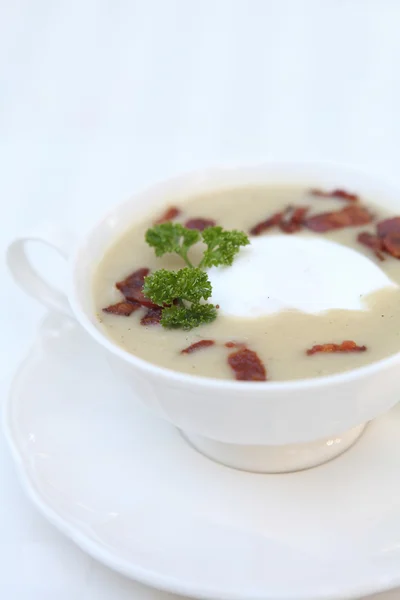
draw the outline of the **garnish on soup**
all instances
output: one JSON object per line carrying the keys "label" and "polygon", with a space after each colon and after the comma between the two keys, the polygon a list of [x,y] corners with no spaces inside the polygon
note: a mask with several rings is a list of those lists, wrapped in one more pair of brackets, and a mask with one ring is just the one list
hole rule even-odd
{"label": "garnish on soup", "polygon": [[156,271],[145,279],[144,288],[145,295],[162,308],[162,313],[160,323],[165,327],[191,329],[205,323],[213,322],[217,315],[217,311],[214,305],[202,303],[211,296],[211,284],[206,273],[199,268],[191,267],[186,267],[178,271],[171,271],[164,269]]}
{"label": "garnish on soup", "polygon": [[151,308],[157,307],[148,297],[143,294],[143,287],[145,278],[151,270],[147,268],[140,268],[132,273],[122,281],[116,283],[116,288],[121,291],[127,301],[134,302],[144,306]]}
{"label": "garnish on soup", "polygon": [[371,248],[375,254],[381,261],[385,260],[383,253],[384,252],[398,259],[400,258],[400,216],[379,221],[376,226],[377,235],[366,232],[361,232],[357,238],[359,242]]}
{"label": "garnish on soup", "polygon": [[385,261],[385,257],[383,253],[385,249],[382,239],[378,236],[374,234],[367,232],[362,232],[357,236],[357,240],[362,244],[372,249],[377,258],[381,261]]}
{"label": "garnish on soup", "polygon": [[167,208],[165,212],[155,221],[155,224],[160,224],[166,222],[171,221],[176,218],[181,214],[181,210],[178,207],[172,206],[168,208]]}
{"label": "garnish on soup", "polygon": [[293,207],[289,206],[283,214],[279,224],[281,230],[286,233],[294,233],[299,231],[303,228],[304,224],[304,220],[306,215],[309,210],[309,206],[305,206]]}
{"label": "garnish on soup", "polygon": [[202,234],[203,242],[206,244],[207,248],[199,265],[200,268],[205,268],[221,266],[231,266],[236,255],[242,246],[246,246],[250,244],[248,237],[244,232],[236,230],[227,231],[219,226],[213,226],[205,229]]}
{"label": "garnish on soup", "polygon": [[182,258],[189,267],[193,267],[188,257],[188,251],[193,245],[200,241],[201,237],[200,233],[196,230],[192,230],[186,229],[182,224],[167,222],[153,227],[147,230],[145,237],[147,244],[153,248],[157,257],[161,257],[165,254],[176,254]]}
{"label": "garnish on soup", "polygon": [[309,206],[298,206],[294,207],[289,205],[282,211],[275,213],[270,217],[254,226],[250,229],[250,234],[255,235],[260,235],[266,231],[274,227],[278,227],[283,232],[291,234],[300,231],[304,226],[305,216],[309,210]]}
{"label": "garnish on soup", "polygon": [[265,367],[257,353],[247,348],[242,348],[228,355],[228,364],[234,372],[236,380],[251,381],[266,381],[267,376]]}
{"label": "garnish on soup", "polygon": [[180,328],[186,330],[190,330],[201,325],[210,323],[216,319],[217,315],[215,306],[211,304],[206,304],[194,303],[189,306],[176,306],[165,308],[163,309],[161,323],[164,327],[171,328]]}
{"label": "garnish on soup", "polygon": [[[205,303],[211,296],[212,290],[208,275],[201,269],[223,265],[230,266],[241,247],[249,244],[248,237],[242,231],[226,231],[220,226],[208,227],[201,232],[196,229],[189,229],[179,224],[169,223],[159,224],[147,231],[145,238],[148,244],[154,248],[156,256],[160,257],[166,254],[176,254],[181,257],[188,266],[178,271],[172,271],[161,269],[145,277],[143,289],[143,294],[158,306],[162,307],[161,325],[168,328],[180,328],[189,330],[200,325],[212,322],[217,316],[217,310],[214,305]],[[198,266],[194,266],[188,256],[188,250],[200,240],[207,246]]]}
{"label": "garnish on soup", "polygon": [[350,193],[342,189],[336,189],[329,191],[323,190],[318,188],[314,188],[309,191],[313,196],[327,198],[334,198],[353,202],[358,201],[359,198],[357,194]]}
{"label": "garnish on soup", "polygon": [[197,352],[198,350],[206,348],[215,345],[215,341],[213,340],[208,340],[204,339],[194,343],[187,347],[183,349],[180,353],[183,354],[192,354],[193,352]]}
{"label": "garnish on soup", "polygon": [[304,227],[316,232],[322,233],[333,230],[367,224],[373,220],[373,217],[366,208],[357,203],[335,211],[320,213],[307,218],[307,214],[309,210],[309,206],[298,206],[296,207],[288,206],[282,211],[276,213],[265,220],[258,223],[250,229],[250,234],[255,235],[259,235],[274,227],[278,227],[286,233],[294,233],[299,231]]}
{"label": "garnish on soup", "polygon": [[259,222],[250,229],[250,234],[255,236],[260,235],[266,231],[276,226],[280,225],[283,216],[286,211],[286,208],[284,211],[280,211],[276,213],[264,220]]}
{"label": "garnish on soup", "polygon": [[225,343],[225,347],[228,348],[232,349],[233,348],[243,348],[247,345],[241,342],[231,341],[229,341]]}
{"label": "garnish on soup", "polygon": [[140,324],[144,326],[152,325],[156,325],[160,323],[161,322],[162,314],[162,310],[159,306],[154,308],[149,308],[141,319]]}
{"label": "garnish on soup", "polygon": [[125,316],[129,316],[135,311],[141,308],[141,304],[137,302],[122,301],[102,309],[104,312],[117,315]]}
{"label": "garnish on soup", "polygon": [[345,340],[341,344],[331,343],[327,343],[320,345],[315,345],[310,349],[305,352],[309,356],[313,355],[317,353],[335,353],[358,352],[364,352],[368,349],[365,345],[359,346],[355,342],[350,340]]}
{"label": "garnish on soup", "polygon": [[311,217],[305,220],[305,226],[309,229],[313,231],[322,233],[338,229],[363,225],[372,222],[373,216],[366,208],[358,204],[354,204],[337,211],[322,213]]}
{"label": "garnish on soup", "polygon": [[216,226],[216,222],[214,220],[202,218],[194,218],[187,220],[185,223],[185,227],[189,229],[196,229],[200,231],[202,231],[208,227]]}

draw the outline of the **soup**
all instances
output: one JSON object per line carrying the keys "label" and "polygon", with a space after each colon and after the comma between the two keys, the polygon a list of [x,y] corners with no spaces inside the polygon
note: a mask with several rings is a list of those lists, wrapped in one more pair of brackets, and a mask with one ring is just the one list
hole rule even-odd
{"label": "soup", "polygon": [[[145,220],[135,223],[109,248],[97,266],[93,282],[94,307],[106,335],[128,352],[157,365],[189,374],[226,379],[244,379],[282,381],[322,376],[357,368],[400,351],[400,288],[394,286],[374,291],[363,298],[364,310],[345,310],[334,307],[316,314],[293,309],[281,310],[272,314],[236,316],[225,313],[222,303],[214,321],[188,330],[164,328],[148,308],[135,306],[131,313],[129,304],[120,315],[103,310],[126,300],[116,285],[133,272],[148,269],[152,273],[160,269],[176,271],[185,266],[181,257],[169,253],[159,258],[145,240],[146,232],[161,216],[151,212]],[[370,201],[357,198],[340,190],[326,192],[293,186],[256,186],[231,189],[189,198],[173,207],[169,202],[164,219],[202,229],[215,223],[227,230],[235,229],[246,232],[252,240],[265,236],[280,236],[288,240],[293,237],[315,241],[322,238],[353,249],[375,263],[395,284],[400,284],[400,267],[396,235],[400,235],[400,223],[393,224],[395,231],[385,238],[376,234],[377,223],[392,216]],[[190,251],[191,262],[198,265],[205,247],[197,243]],[[273,255],[267,257],[269,267],[280,268],[279,256]],[[254,377],[247,376],[245,361],[253,362]],[[361,210],[368,210],[372,218],[365,218]],[[338,261],[338,272],[345,267]],[[240,360],[245,373],[240,372]],[[353,343],[342,346],[345,340]]]}

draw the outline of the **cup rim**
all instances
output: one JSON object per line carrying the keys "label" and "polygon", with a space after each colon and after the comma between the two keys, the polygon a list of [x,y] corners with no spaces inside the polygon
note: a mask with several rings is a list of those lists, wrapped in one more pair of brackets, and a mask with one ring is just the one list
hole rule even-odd
{"label": "cup rim", "polygon": [[192,375],[157,365],[128,352],[111,340],[93,324],[82,307],[78,297],[75,282],[75,273],[77,269],[78,258],[83,249],[87,238],[94,234],[103,222],[109,218],[121,207],[131,203],[133,199],[152,192],[157,188],[189,179],[207,176],[221,172],[227,173],[239,170],[254,170],[272,168],[279,170],[328,169],[358,176],[384,187],[386,181],[380,181],[370,174],[337,162],[325,161],[265,161],[257,163],[246,163],[214,166],[206,168],[187,171],[167,179],[160,180],[133,194],[126,200],[115,205],[93,224],[78,244],[70,259],[71,268],[69,273],[68,296],[73,313],[84,329],[102,346],[125,362],[149,375],[166,379],[171,382],[185,386],[190,385],[205,389],[225,390],[233,393],[237,392],[263,394],[270,392],[282,392],[308,389],[323,388],[334,385],[344,385],[389,369],[400,362],[400,351],[387,357],[366,365],[335,374],[292,380],[268,381],[260,382],[231,380],[205,376]]}

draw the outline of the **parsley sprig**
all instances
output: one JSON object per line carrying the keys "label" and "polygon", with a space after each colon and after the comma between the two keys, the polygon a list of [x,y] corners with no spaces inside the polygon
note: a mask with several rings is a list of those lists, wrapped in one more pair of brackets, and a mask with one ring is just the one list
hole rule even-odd
{"label": "parsley sprig", "polygon": [[[206,302],[212,293],[212,287],[207,274],[203,269],[223,265],[230,266],[241,247],[250,243],[245,233],[236,230],[226,231],[221,227],[215,226],[207,228],[202,232],[186,228],[178,223],[167,222],[155,226],[148,230],[145,237],[147,243],[154,248],[155,254],[160,257],[169,253],[174,253],[180,256],[187,266],[177,271],[170,271],[162,268],[145,278],[143,293],[156,304],[163,307],[161,323],[164,327],[190,329],[206,323],[212,322],[217,316],[217,310],[214,305]],[[201,240],[206,247],[199,265],[195,268],[188,256],[189,249]]]}
{"label": "parsley sprig", "polygon": [[203,240],[207,247],[198,268],[209,268],[213,266],[221,266],[219,265],[231,266],[236,255],[239,251],[241,246],[245,246],[250,243],[246,234],[238,230],[225,231],[221,226],[215,226],[204,229],[202,236]]}
{"label": "parsley sprig", "polygon": [[145,238],[147,243],[154,248],[156,256],[160,257],[167,253],[176,253],[184,260],[188,267],[194,267],[188,257],[188,249],[200,240],[200,232],[196,230],[192,230],[185,227],[178,223],[167,222],[155,226],[147,231]]}

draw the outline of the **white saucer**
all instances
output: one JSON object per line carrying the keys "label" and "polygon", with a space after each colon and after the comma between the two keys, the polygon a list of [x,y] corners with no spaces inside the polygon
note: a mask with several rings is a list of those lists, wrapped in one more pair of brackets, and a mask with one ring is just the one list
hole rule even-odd
{"label": "white saucer", "polygon": [[308,471],[286,475],[259,475],[236,471],[210,461],[190,447],[175,429],[147,413],[136,398],[113,378],[102,350],[72,321],[50,314],[41,326],[35,346],[17,374],[4,415],[4,428],[24,485],[32,500],[47,518],[88,553],[115,570],[154,587],[196,597],[249,600],[354,598],[400,585],[400,408],[372,423],[355,446],[332,462]]}

